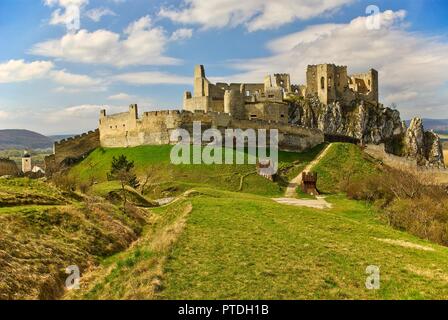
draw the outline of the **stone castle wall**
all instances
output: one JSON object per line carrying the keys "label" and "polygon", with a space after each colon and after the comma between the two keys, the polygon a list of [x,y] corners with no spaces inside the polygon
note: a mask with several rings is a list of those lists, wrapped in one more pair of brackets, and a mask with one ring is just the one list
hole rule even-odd
{"label": "stone castle wall", "polygon": [[81,159],[100,146],[100,136],[99,129],[66,139],[54,143],[54,154],[45,158],[45,163],[46,171],[50,174],[58,170],[65,165],[69,165]]}
{"label": "stone castle wall", "polygon": [[402,157],[391,154],[386,152],[384,144],[376,145],[370,144],[365,147],[364,151],[372,157],[382,161],[386,165],[392,168],[402,171],[413,173],[419,173],[422,175],[428,175],[427,182],[448,185],[448,170],[444,168],[433,167],[419,166],[416,158],[410,157]]}
{"label": "stone castle wall", "polygon": [[20,174],[20,171],[17,165],[13,160],[2,158],[0,158],[0,176],[16,176]]}
{"label": "stone castle wall", "polygon": [[[180,128],[185,129],[192,134],[193,122],[201,122],[202,126],[202,130],[213,128],[217,129],[224,133],[225,129],[233,128],[245,130],[248,129],[264,129],[268,130],[275,129],[279,129],[279,146],[280,150],[302,151],[324,142],[324,135],[320,130],[307,128],[285,124],[275,121],[253,120],[244,120],[234,119],[230,114],[217,112],[193,112],[185,111],[172,110],[164,111],[145,112],[141,118],[135,118],[133,113],[125,113],[117,115],[107,116],[103,113],[100,120],[100,139],[102,147],[131,147],[143,145],[160,145],[177,143],[177,140],[171,141],[171,133],[175,130]],[[134,121],[136,125],[132,127]]]}

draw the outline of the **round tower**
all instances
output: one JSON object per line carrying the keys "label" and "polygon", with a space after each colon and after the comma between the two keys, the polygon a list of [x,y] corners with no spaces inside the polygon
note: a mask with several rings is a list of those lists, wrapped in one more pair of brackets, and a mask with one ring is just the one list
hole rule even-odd
{"label": "round tower", "polygon": [[225,90],[224,97],[224,112],[233,115],[235,110],[234,107],[235,93],[237,93],[233,90]]}

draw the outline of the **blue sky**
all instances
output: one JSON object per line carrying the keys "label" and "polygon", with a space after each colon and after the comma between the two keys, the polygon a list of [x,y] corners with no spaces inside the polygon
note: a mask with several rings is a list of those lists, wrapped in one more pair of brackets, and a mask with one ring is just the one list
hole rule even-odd
{"label": "blue sky", "polygon": [[[448,118],[448,22],[448,2],[442,0],[378,1],[346,0],[243,0],[191,0],[167,1],[143,0],[0,0],[0,128],[26,128],[48,134],[79,133],[96,127],[99,110],[104,107],[111,112],[123,111],[130,103],[138,103],[141,110],[170,109],[181,108],[183,91],[191,89],[193,66],[200,63],[205,65],[209,79],[231,82],[244,81],[261,82],[265,74],[289,72],[294,83],[303,83],[307,64],[332,62],[349,66],[349,73],[362,72],[372,67],[379,70],[381,98],[384,104],[396,103],[405,120],[413,116]],[[380,10],[381,23],[379,29],[370,30],[366,26],[366,7],[375,4]],[[68,30],[65,21],[72,8],[78,8],[80,13],[80,29]]]}

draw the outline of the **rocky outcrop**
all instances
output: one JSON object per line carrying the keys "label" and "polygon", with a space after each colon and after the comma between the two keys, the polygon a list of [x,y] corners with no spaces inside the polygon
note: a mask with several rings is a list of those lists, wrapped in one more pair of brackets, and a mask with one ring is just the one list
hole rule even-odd
{"label": "rocky outcrop", "polygon": [[405,149],[405,155],[416,159],[419,165],[435,167],[443,167],[444,160],[442,144],[438,135],[433,132],[424,132],[423,121],[419,118],[414,118],[411,122],[409,127],[406,131],[404,139]]}
{"label": "rocky outcrop", "polygon": [[332,103],[327,105],[321,104],[318,99],[313,97],[293,102],[290,107],[290,118],[291,123],[322,130],[328,139],[340,139],[349,138],[363,144],[384,144],[387,152],[395,155],[411,157],[417,159],[420,165],[438,167],[444,167],[442,147],[439,137],[434,132],[425,132],[421,119],[414,119],[408,129],[401,119],[399,111],[376,104],[360,101],[354,102],[350,105],[344,105],[339,102]]}

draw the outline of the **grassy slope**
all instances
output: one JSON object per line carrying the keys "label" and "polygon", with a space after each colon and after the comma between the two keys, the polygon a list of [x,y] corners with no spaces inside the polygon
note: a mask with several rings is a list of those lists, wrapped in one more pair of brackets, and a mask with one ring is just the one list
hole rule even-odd
{"label": "grassy slope", "polygon": [[[88,275],[81,291],[73,293],[65,298],[111,299],[411,299],[448,298],[448,248],[432,244],[382,224],[373,209],[361,202],[347,200],[343,195],[332,195],[326,199],[335,206],[327,211],[281,205],[266,197],[245,193],[235,193],[217,189],[197,188],[197,192],[166,207],[152,209],[152,221],[132,248],[109,259],[93,274]],[[338,192],[337,184],[346,176],[346,168],[351,165],[360,175],[377,171],[376,165],[355,146],[336,143],[316,168],[320,177],[320,187],[327,192]],[[381,271],[381,289],[376,292],[365,289],[366,269],[368,265],[378,265]],[[421,245],[434,251],[425,251],[412,246]]]}
{"label": "grassy slope", "polygon": [[29,179],[0,179],[0,207],[5,206],[13,206],[30,204],[41,205],[51,205],[56,204],[58,205],[66,203],[66,200],[63,192],[43,182]]}
{"label": "grassy slope", "polygon": [[176,195],[194,187],[213,187],[231,191],[238,191],[240,187],[241,177],[245,176],[242,188],[243,192],[251,193],[269,196],[277,196],[282,194],[288,181],[297,174],[313,159],[323,146],[319,146],[305,153],[279,152],[280,168],[292,167],[286,170],[278,183],[273,183],[255,174],[256,170],[255,165],[181,165],[175,166],[170,163],[170,156],[171,146],[143,146],[131,148],[97,149],[84,161],[72,169],[71,174],[84,181],[93,180],[100,182],[106,181],[112,157],[123,154],[135,162],[136,171],[139,176],[144,176],[146,168],[153,166],[158,168],[158,193],[148,195],[153,198],[162,197],[165,191],[173,191]]}
{"label": "grassy slope", "polygon": [[359,147],[355,145],[343,143],[333,143],[326,156],[314,167],[313,171],[318,172],[318,189],[324,193],[336,193],[340,191],[339,185],[344,182],[349,175],[349,172],[355,172],[349,179],[355,179],[360,176],[374,173],[377,169],[376,161],[361,151]]}
{"label": "grassy slope", "polygon": [[[102,197],[117,205],[122,206],[123,196],[120,181],[106,181],[92,186],[89,192],[93,195],[97,196]],[[159,205],[143,196],[136,190],[129,186],[126,186],[126,191],[127,201],[132,204],[139,207],[155,207]]]}
{"label": "grassy slope", "polygon": [[[367,299],[401,299],[448,298],[448,249],[425,242],[405,233],[397,231],[378,222],[372,209],[359,202],[349,201],[340,196],[331,196],[328,200],[334,204],[334,209],[324,211],[280,205],[264,197],[201,188],[196,196],[183,199],[167,207],[153,209],[153,223],[145,229],[143,237],[129,250],[106,261],[77,294],[76,298],[151,299]],[[366,279],[365,268],[370,265],[376,265],[381,267],[381,289],[377,291],[366,290],[364,284]],[[376,239],[387,239],[400,240],[433,248],[434,251],[425,251],[382,242]]]}
{"label": "grassy slope", "polygon": [[[68,293],[66,298],[109,299],[245,299],[313,299],[382,298],[389,299],[448,298],[448,249],[421,240],[408,234],[394,230],[376,220],[374,210],[360,202],[347,200],[342,196],[328,196],[335,208],[325,211],[279,205],[267,197],[253,194],[229,192],[228,180],[206,177],[208,173],[218,173],[226,168],[197,167],[170,167],[173,177],[179,178],[186,188],[194,186],[197,191],[170,205],[152,210],[142,235],[129,249],[103,260],[101,266],[83,277],[82,290]],[[30,257],[48,251],[49,256],[39,257],[37,268],[46,268],[44,261],[54,262],[57,255],[41,246],[54,248],[64,258],[51,268],[65,264],[68,258],[61,254],[77,246],[83,248],[96,248],[107,256],[119,247],[121,236],[104,242],[104,234],[111,236],[118,234],[107,225],[101,231],[97,231],[98,221],[89,220],[98,216],[98,212],[77,207],[82,211],[61,220],[61,214],[35,213],[29,215],[25,212],[34,208],[25,207],[9,208],[0,215],[0,226],[15,221],[0,243],[12,242],[10,247],[37,244],[36,248],[24,250]],[[362,174],[376,170],[375,164],[364,158],[355,146],[336,144],[317,168],[322,189],[327,192],[336,192],[338,183],[345,175],[345,166],[354,166]],[[168,165],[169,149],[145,147],[143,148],[97,150],[73,171],[87,179],[91,174],[106,175],[111,156],[127,152],[136,162],[138,170],[158,162]],[[366,277],[365,270],[368,265],[378,265],[381,269],[381,289],[377,291],[366,290],[364,285]],[[267,195],[272,194],[270,182],[264,180],[252,182],[250,192]],[[399,240],[408,244],[418,244],[435,250],[429,251],[382,242],[377,239]],[[9,270],[6,274],[28,274],[21,269]],[[228,166],[229,171],[245,172],[246,168]],[[305,155],[288,154],[290,163]],[[75,233],[70,229],[81,224],[81,231]],[[74,241],[75,246],[61,246],[67,242]],[[101,213],[99,217],[107,217],[108,213]],[[97,152],[107,156],[103,159]],[[68,219],[71,223],[59,222]],[[40,235],[43,226],[45,233]]]}
{"label": "grassy slope", "polygon": [[64,271],[69,265],[78,265],[83,271],[102,257],[124,250],[141,232],[145,214],[129,216],[125,215],[113,205],[103,202],[81,201],[80,197],[64,193],[44,182],[25,179],[0,179],[0,202],[8,206],[0,206],[0,276],[0,299],[50,299],[58,297],[62,292],[63,281],[67,276]]}

